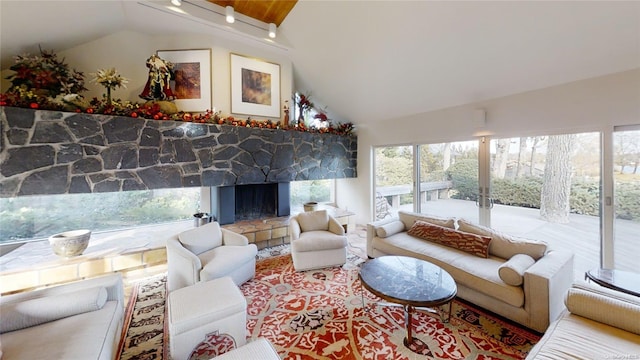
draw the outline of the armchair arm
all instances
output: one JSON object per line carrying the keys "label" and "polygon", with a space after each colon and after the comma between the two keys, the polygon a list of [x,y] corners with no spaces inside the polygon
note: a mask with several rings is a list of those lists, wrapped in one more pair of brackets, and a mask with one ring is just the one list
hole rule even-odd
{"label": "armchair arm", "polygon": [[329,219],[328,230],[333,233],[337,235],[344,235],[345,233],[344,227],[333,217],[329,215]]}
{"label": "armchair arm", "polygon": [[367,255],[371,258],[373,258],[373,238],[377,236],[376,233],[376,227],[384,225],[399,220],[399,217],[390,217],[392,218],[387,218],[368,223],[367,226],[367,236],[366,247]]}
{"label": "armchair arm", "polygon": [[202,267],[201,260],[195,255],[182,246],[177,238],[174,237],[167,239],[166,245],[167,253],[167,271],[168,275],[167,280],[167,288],[169,292],[184,287],[194,284],[199,281],[199,273]]}
{"label": "armchair arm", "polygon": [[222,234],[222,239],[223,245],[240,246],[245,246],[249,244],[248,238],[241,234],[233,232],[227,229],[221,228]]}
{"label": "armchair arm", "polygon": [[297,240],[300,236],[301,231],[299,223],[296,217],[291,217],[289,223],[289,227],[290,241],[292,241]]}
{"label": "armchair arm", "polygon": [[571,286],[573,282],[573,266],[574,254],[566,251],[551,250],[525,271],[523,287],[525,298],[524,308],[530,315],[529,327],[540,332],[544,332],[550,323],[556,319],[565,309],[564,302],[564,298],[567,291]]}

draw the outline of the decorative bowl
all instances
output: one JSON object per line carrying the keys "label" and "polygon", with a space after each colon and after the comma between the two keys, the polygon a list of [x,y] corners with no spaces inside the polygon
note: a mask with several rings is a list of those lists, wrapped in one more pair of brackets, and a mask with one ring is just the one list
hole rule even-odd
{"label": "decorative bowl", "polygon": [[318,203],[316,202],[307,202],[303,204],[303,207],[305,212],[316,211],[318,208]]}
{"label": "decorative bowl", "polygon": [[48,239],[54,253],[59,256],[66,257],[71,257],[81,255],[88,246],[91,234],[91,230],[84,229],[78,230],[68,231],[52,235]]}

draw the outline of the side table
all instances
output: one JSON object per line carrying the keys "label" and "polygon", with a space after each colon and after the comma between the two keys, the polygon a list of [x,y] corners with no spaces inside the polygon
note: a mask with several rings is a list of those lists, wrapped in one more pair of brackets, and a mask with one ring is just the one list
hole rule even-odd
{"label": "side table", "polygon": [[611,269],[598,268],[590,270],[585,273],[585,280],[590,280],[604,287],[622,292],[628,294],[640,297],[640,273]]}

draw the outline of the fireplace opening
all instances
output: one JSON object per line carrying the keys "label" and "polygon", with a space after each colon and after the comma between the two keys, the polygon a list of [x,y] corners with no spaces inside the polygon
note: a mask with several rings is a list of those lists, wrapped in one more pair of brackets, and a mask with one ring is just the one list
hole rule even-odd
{"label": "fireplace opening", "polygon": [[289,182],[279,183],[253,184],[230,186],[216,187],[212,188],[211,197],[212,212],[217,218],[219,223],[223,225],[245,220],[252,220],[284,216],[290,215],[290,198]]}
{"label": "fireplace opening", "polygon": [[254,185],[240,185],[235,188],[235,221],[249,220],[277,216],[277,210],[276,206],[277,200],[277,184],[258,184]]}

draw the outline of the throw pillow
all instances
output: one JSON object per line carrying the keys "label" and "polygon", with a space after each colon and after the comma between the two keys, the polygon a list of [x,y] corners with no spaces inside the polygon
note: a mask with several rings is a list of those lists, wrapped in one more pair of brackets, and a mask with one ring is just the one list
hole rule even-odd
{"label": "throw pillow", "polygon": [[518,286],[522,285],[523,281],[523,277],[525,272],[529,267],[535,263],[535,261],[531,256],[524,254],[517,254],[512,257],[506,262],[500,266],[498,270],[499,276],[506,284],[514,286]]}
{"label": "throw pillow", "polygon": [[107,290],[103,287],[95,287],[62,294],[52,295],[9,304],[3,304],[0,308],[0,312],[2,320],[0,323],[0,333],[8,332],[34,326],[64,318],[71,316],[101,309],[105,304],[108,298]]}
{"label": "throw pillow", "polygon": [[480,257],[487,258],[489,253],[489,245],[491,238],[474,234],[463,232],[437,225],[418,220],[414,224],[407,233],[410,235],[464,251]]}
{"label": "throw pillow", "polygon": [[376,227],[376,233],[378,237],[385,238],[392,235],[396,234],[405,230],[404,223],[398,220]]}
{"label": "throw pillow", "polygon": [[429,215],[425,214],[417,213],[406,211],[399,211],[398,214],[399,220],[403,222],[405,226],[405,229],[409,229],[417,220],[422,221],[441,226],[453,229],[455,228],[455,219],[451,218],[443,218]]}
{"label": "throw pillow", "polygon": [[297,220],[300,226],[301,232],[312,231],[318,231],[322,230],[327,231],[329,224],[329,216],[326,210],[320,210],[318,211],[304,212],[297,215]]}
{"label": "throw pillow", "polygon": [[489,253],[504,259],[509,259],[517,254],[526,254],[530,256],[536,261],[542,257],[547,252],[547,244],[543,242],[511,236],[477,224],[462,219],[458,219],[458,230],[475,234],[491,237],[492,240],[489,249]]}
{"label": "throw pillow", "polygon": [[196,228],[182,232],[178,236],[180,243],[188,250],[196,255],[197,255],[222,245],[222,232],[218,223],[216,221]]}

